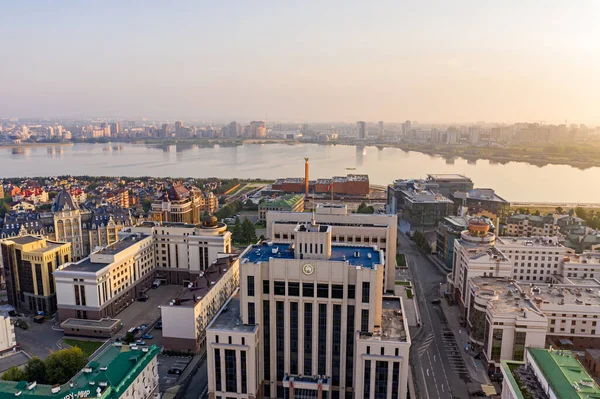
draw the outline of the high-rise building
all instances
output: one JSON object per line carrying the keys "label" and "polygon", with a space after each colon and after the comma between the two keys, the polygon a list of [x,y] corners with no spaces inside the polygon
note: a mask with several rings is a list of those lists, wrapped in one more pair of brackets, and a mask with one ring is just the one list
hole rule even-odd
{"label": "high-rise building", "polygon": [[122,130],[120,122],[114,122],[110,124],[111,134],[118,134],[122,132]]}
{"label": "high-rise building", "polygon": [[408,134],[411,130],[411,122],[410,120],[406,120],[402,125],[402,131],[403,135],[404,135]]}
{"label": "high-rise building", "polygon": [[241,135],[241,125],[234,121],[232,121],[229,125],[225,137],[230,138],[234,138],[240,135]]}
{"label": "high-rise building", "polygon": [[410,339],[400,297],[382,295],[384,280],[384,253],[375,246],[352,244],[336,245],[332,244],[332,226],[313,223],[295,225],[293,242],[266,242],[248,247],[240,257],[240,288],[207,328],[207,352],[208,368],[215,371],[209,374],[209,397],[223,397],[241,395],[256,398],[268,397],[287,398],[332,398],[359,397],[406,398]]}
{"label": "high-rise building", "polygon": [[162,137],[171,137],[170,128],[169,129],[169,124],[166,123],[162,125],[162,128],[160,132]]}
{"label": "high-rise building", "polygon": [[379,137],[382,137],[384,134],[384,123],[383,121],[379,121],[378,124],[378,133]]}
{"label": "high-rise building", "polygon": [[186,130],[183,126],[183,124],[181,120],[175,122],[175,133],[176,137],[184,137],[186,134]]}
{"label": "high-rise building", "polygon": [[250,124],[250,137],[255,138],[259,138],[266,137],[266,123],[262,121],[252,121]]}
{"label": "high-rise building", "polygon": [[53,314],[57,309],[57,303],[55,285],[53,273],[59,266],[70,261],[70,244],[66,243],[49,241],[43,238],[32,236],[21,236],[0,241],[2,262],[6,280],[8,302],[17,309],[32,312],[43,312],[47,315]]}
{"label": "high-rise building", "polygon": [[358,121],[357,124],[358,139],[361,140],[365,140],[367,135],[367,126],[366,122],[362,121]]}

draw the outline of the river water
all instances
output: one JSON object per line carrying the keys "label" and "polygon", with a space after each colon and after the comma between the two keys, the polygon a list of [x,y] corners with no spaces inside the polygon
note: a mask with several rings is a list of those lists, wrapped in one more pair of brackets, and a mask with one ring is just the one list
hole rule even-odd
{"label": "river water", "polygon": [[310,157],[310,179],[352,173],[369,174],[371,183],[385,185],[399,178],[418,178],[434,173],[460,173],[472,178],[476,187],[492,187],[501,196],[510,201],[556,202],[600,202],[600,168],[594,167],[583,170],[565,165],[538,166],[520,162],[501,164],[484,160],[470,161],[460,158],[452,159],[415,152],[406,152],[397,148],[388,148],[320,145],[314,144],[245,144],[241,146],[224,147],[220,146],[202,147],[186,144],[182,145],[158,146],[140,144],[109,143],[105,144],[78,144],[67,146],[0,148],[0,177],[72,175],[82,175],[184,177],[260,178],[301,177],[304,173],[304,157]]}

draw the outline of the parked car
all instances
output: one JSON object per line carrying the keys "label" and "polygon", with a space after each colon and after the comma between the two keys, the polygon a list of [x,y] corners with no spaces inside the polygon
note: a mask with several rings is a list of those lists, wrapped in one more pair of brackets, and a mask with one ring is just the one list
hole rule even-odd
{"label": "parked car", "polygon": [[162,330],[162,320],[161,320],[157,321],[157,322],[154,328],[157,330]]}
{"label": "parked car", "polygon": [[431,300],[431,303],[436,305],[441,303],[441,300],[438,298]]}
{"label": "parked car", "polygon": [[148,340],[153,339],[153,336],[150,334],[144,334],[143,336],[142,334],[142,339],[146,339]]}
{"label": "parked car", "polygon": [[146,324],[141,324],[139,327],[140,330],[144,330],[148,328],[148,325]]}
{"label": "parked car", "polygon": [[182,370],[178,368],[173,368],[168,370],[168,374],[172,374],[179,375],[182,373]]}
{"label": "parked car", "polygon": [[135,343],[137,345],[142,346],[146,345],[146,342],[140,339],[141,340],[136,340]]}

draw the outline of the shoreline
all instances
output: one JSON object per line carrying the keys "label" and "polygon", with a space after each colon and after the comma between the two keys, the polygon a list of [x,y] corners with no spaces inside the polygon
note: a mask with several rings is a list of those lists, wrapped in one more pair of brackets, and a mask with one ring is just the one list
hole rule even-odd
{"label": "shoreline", "polygon": [[[510,156],[489,155],[483,154],[471,155],[447,149],[430,149],[408,144],[389,144],[338,142],[295,141],[276,139],[245,139],[241,140],[203,139],[184,138],[171,140],[148,140],[147,143],[144,139],[128,140],[113,140],[105,142],[78,142],[42,143],[0,144],[0,149],[29,148],[67,146],[73,146],[77,144],[105,144],[122,143],[151,146],[162,145],[175,145],[180,144],[204,146],[218,145],[223,146],[260,145],[280,144],[291,145],[311,144],[325,146],[334,146],[338,145],[356,147],[376,147],[381,150],[388,148],[395,148],[407,152],[414,152],[432,156],[438,156],[450,161],[457,158],[463,159],[468,162],[473,161],[485,160],[503,165],[512,162],[519,162],[541,167],[551,165],[568,166],[582,170],[600,166],[600,152],[598,157],[589,157],[585,160],[575,159],[555,159],[548,157],[538,158],[539,154],[532,157],[525,157],[520,155]],[[490,147],[479,147],[483,150]]]}

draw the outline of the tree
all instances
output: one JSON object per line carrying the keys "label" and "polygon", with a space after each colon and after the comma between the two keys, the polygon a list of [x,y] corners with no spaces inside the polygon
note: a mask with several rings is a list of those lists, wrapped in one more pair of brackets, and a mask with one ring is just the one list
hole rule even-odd
{"label": "tree", "polygon": [[40,384],[44,384],[46,380],[46,366],[43,360],[39,358],[35,357],[30,359],[27,364],[24,371],[26,375],[28,381],[32,382],[35,381]]}
{"label": "tree", "polygon": [[251,242],[255,242],[257,238],[256,237],[256,230],[254,225],[248,218],[244,218],[244,220],[241,227],[242,227],[242,236],[245,242],[249,243]]}
{"label": "tree", "polygon": [[374,207],[372,206],[367,206],[366,203],[362,202],[357,209],[356,213],[365,214],[370,214],[374,213]]}
{"label": "tree", "polygon": [[128,344],[134,341],[135,339],[135,337],[133,333],[129,332],[127,332],[123,340],[125,344]]}
{"label": "tree", "polygon": [[74,347],[67,349],[63,349],[50,354],[46,360],[46,380],[48,384],[64,384],[86,365],[87,361],[87,358],[79,347]]}
{"label": "tree", "polygon": [[577,216],[578,217],[587,221],[587,216],[588,218],[587,211],[585,208],[579,206],[575,208],[575,213]]}
{"label": "tree", "polygon": [[559,214],[563,214],[564,213],[564,209],[560,206],[559,206],[555,208],[555,212]]}
{"label": "tree", "polygon": [[236,218],[235,223],[232,230],[232,238],[234,242],[241,242],[243,238],[242,226],[240,222],[239,218]]}
{"label": "tree", "polygon": [[142,203],[142,207],[144,212],[149,212],[151,208],[152,202],[151,200],[144,200]]}
{"label": "tree", "polygon": [[14,366],[10,368],[7,371],[2,374],[2,380],[7,381],[22,381],[27,380],[25,372],[18,367]]}

